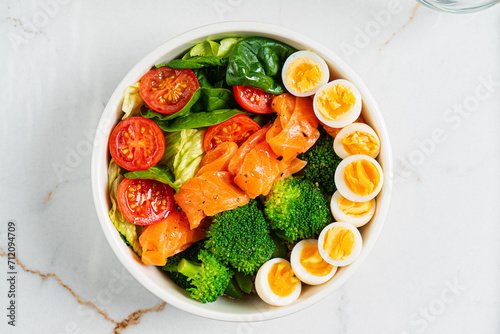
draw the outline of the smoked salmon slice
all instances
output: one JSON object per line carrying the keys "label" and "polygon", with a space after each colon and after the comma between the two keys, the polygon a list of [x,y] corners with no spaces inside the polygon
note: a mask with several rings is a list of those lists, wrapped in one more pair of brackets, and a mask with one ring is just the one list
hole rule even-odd
{"label": "smoked salmon slice", "polygon": [[277,112],[279,117],[275,121],[273,125],[266,135],[266,140],[276,154],[282,157],[285,161],[289,161],[295,158],[299,153],[303,153],[313,146],[320,134],[317,129],[319,122],[314,113],[312,99],[304,97],[296,97],[288,93],[284,93],[274,98],[272,106],[273,111]]}
{"label": "smoked salmon slice", "polygon": [[298,172],[304,168],[307,164],[307,161],[302,160],[298,158],[294,158],[285,169],[274,181],[275,182],[279,180],[287,177]]}
{"label": "smoked salmon slice", "polygon": [[251,135],[245,142],[241,144],[236,153],[231,160],[228,166],[228,171],[234,175],[238,174],[242,164],[247,154],[256,146],[261,142],[265,141],[266,134],[270,127],[270,125],[267,125],[262,128]]}
{"label": "smoked salmon slice", "polygon": [[176,254],[186,249],[193,243],[206,238],[206,232],[204,228],[200,227],[192,230],[186,217],[182,211],[180,212],[174,209],[166,218],[154,224],[145,227],[142,232],[139,238],[139,242],[142,248],[142,262],[147,265],[163,266],[167,263],[167,258]]}
{"label": "smoked salmon slice", "polygon": [[272,185],[275,180],[286,168],[288,164],[278,157],[271,148],[268,143],[264,141],[255,146],[245,157],[238,174],[235,176],[234,181],[249,197],[253,199],[261,194],[267,195],[270,190]]}
{"label": "smoked salmon slice", "polygon": [[205,216],[211,216],[224,211],[231,210],[248,203],[250,198],[239,188],[233,183],[233,175],[228,172],[220,171],[208,171],[187,181],[180,189],[178,193],[174,197],[177,203],[185,213],[189,221],[191,229],[197,228]]}
{"label": "smoked salmon slice", "polygon": [[207,153],[203,158],[201,162],[201,167],[195,176],[198,176],[206,172],[211,171],[227,171],[229,163],[232,158],[236,153],[238,149],[238,145],[234,142],[223,142],[215,148]]}

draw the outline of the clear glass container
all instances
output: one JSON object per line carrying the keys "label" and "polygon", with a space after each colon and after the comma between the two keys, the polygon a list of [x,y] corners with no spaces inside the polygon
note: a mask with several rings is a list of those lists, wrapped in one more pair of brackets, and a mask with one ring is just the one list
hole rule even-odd
{"label": "clear glass container", "polygon": [[470,13],[479,11],[490,7],[496,4],[500,3],[500,0],[418,0],[428,7],[442,11],[453,13]]}

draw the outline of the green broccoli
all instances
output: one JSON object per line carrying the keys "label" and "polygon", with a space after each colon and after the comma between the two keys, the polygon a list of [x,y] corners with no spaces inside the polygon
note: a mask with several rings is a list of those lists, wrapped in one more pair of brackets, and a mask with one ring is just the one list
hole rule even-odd
{"label": "green broccoli", "polygon": [[314,183],[305,178],[291,176],[274,183],[269,193],[264,202],[264,212],[270,225],[275,231],[278,236],[290,242],[294,242],[298,239],[313,238],[317,236],[324,227],[332,221],[330,210],[328,203],[321,191]]}
{"label": "green broccoli", "polygon": [[305,177],[314,183],[318,185],[325,195],[332,196],[337,189],[334,180],[335,171],[338,165],[343,160],[334,152],[333,143],[334,140],[321,126],[320,131],[320,137],[312,147],[306,152],[300,155],[299,158],[307,161],[307,165],[303,168],[302,172]]}
{"label": "green broccoli", "polygon": [[215,256],[206,250],[201,250],[198,256],[198,259],[201,263],[188,260],[183,258],[179,263],[177,269],[178,272],[188,277],[188,281],[193,286],[186,289],[191,292],[191,298],[198,300],[204,303],[209,302],[213,302],[217,300],[219,296],[223,295],[231,279],[233,272],[216,258]]}
{"label": "green broccoli", "polygon": [[166,271],[173,282],[180,287],[184,289],[192,288],[193,286],[186,276],[179,273],[177,270],[178,265],[181,260],[184,259],[192,261],[197,261],[200,250],[204,248],[204,240],[194,243],[185,250],[175,255],[168,258],[167,263],[162,269],[162,270]]}
{"label": "green broccoli", "polygon": [[205,247],[223,262],[230,265],[238,271],[247,274],[254,274],[259,268],[263,264],[270,259],[275,247],[274,243],[270,235],[270,228],[262,212],[259,208],[256,200],[251,200],[248,204],[229,211],[222,212],[212,217],[212,223],[207,234],[207,238]]}

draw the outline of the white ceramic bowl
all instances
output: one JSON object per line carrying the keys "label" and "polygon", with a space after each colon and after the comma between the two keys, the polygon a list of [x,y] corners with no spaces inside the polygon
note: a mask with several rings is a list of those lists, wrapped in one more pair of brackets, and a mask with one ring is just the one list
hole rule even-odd
{"label": "white ceramic bowl", "polygon": [[[391,177],[393,173],[392,158],[388,134],[380,111],[372,96],[363,82],[351,68],[335,54],[320,44],[298,33],[275,25],[253,22],[226,22],[200,27],[182,34],[170,40],[153,51],[137,63],[118,85],[108,102],[99,123],[93,149],[91,167],[93,196],[98,217],[107,240],[118,258],[131,274],[145,287],[155,295],[174,306],[188,312],[204,317],[228,321],[257,321],[276,318],[294,313],[315,303],[332,293],[353,274],[369,254],[382,228],[388,209],[391,191]],[[188,297],[188,293],[172,283],[164,273],[156,267],[143,265],[140,260],[122,240],[108,216],[109,209],[107,168],[109,160],[108,147],[108,140],[110,132],[121,116],[122,95],[126,87],[136,82],[155,64],[166,62],[182,55],[191,47],[200,42],[210,39],[215,40],[230,36],[258,36],[276,39],[300,50],[311,49],[325,59],[330,69],[330,79],[343,78],[353,82],[361,93],[363,104],[362,113],[365,119],[378,133],[381,141],[381,150],[378,160],[382,166],[387,177],[383,188],[377,199],[377,209],[372,221],[360,230],[363,237],[364,247],[357,261],[346,267],[340,268],[332,280],[325,284],[317,286],[305,286],[299,299],[291,305],[280,307],[273,307],[264,303],[256,296],[248,296],[244,301],[236,301],[225,298],[219,298],[218,302],[203,304]]]}

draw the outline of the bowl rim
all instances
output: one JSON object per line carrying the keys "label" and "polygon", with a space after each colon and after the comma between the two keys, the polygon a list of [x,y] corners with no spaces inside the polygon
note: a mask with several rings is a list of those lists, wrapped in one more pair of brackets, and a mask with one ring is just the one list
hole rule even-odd
{"label": "bowl rim", "polygon": [[[267,23],[248,21],[236,21],[210,24],[198,27],[178,35],[159,46],[142,58],[124,77],[116,87],[103,111],[98,124],[93,146],[91,162],[91,180],[94,204],[101,227],[111,248],[122,264],[132,276],[148,290],[161,299],[184,311],[203,317],[217,320],[241,322],[248,322],[274,319],[300,311],[314,304],[329,295],[343,284],[359,267],[364,261],[370,252],[379,236],[387,215],[392,189],[393,162],[390,142],[385,123],[379,108],[367,87],[355,71],[338,56],[326,47],[306,36],[289,29]],[[250,35],[274,35],[277,40],[282,39],[292,40],[299,44],[305,45],[326,58],[327,64],[333,64],[338,72],[342,74],[342,78],[348,78],[360,90],[364,104],[368,103],[370,112],[377,124],[376,129],[381,139],[381,163],[384,169],[385,181],[383,189],[383,199],[377,202],[377,223],[371,228],[369,242],[364,243],[362,253],[356,261],[347,267],[341,277],[329,286],[298,304],[294,303],[288,306],[262,310],[244,316],[240,315],[213,310],[200,304],[195,306],[185,300],[172,295],[154,283],[145,270],[137,270],[131,266],[136,260],[132,257],[129,250],[124,250],[122,241],[108,215],[109,206],[107,195],[103,196],[103,184],[107,184],[107,171],[105,180],[102,172],[103,164],[103,148],[107,151],[109,132],[109,127],[116,123],[110,115],[116,114],[116,109],[120,105],[124,88],[132,84],[137,72],[142,70],[146,63],[150,66],[167,53],[181,45],[198,40],[205,40],[215,34],[239,33]],[[104,164],[106,171],[108,164]]]}

